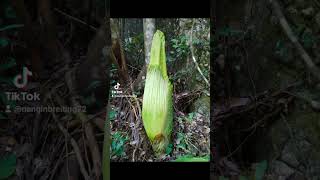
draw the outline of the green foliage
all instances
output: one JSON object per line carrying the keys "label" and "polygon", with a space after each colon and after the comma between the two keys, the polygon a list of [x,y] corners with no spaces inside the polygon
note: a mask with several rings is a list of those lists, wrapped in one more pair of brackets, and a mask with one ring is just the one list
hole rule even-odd
{"label": "green foliage", "polygon": [[282,40],[278,40],[276,43],[275,52],[278,56],[283,57],[287,57],[288,53],[288,50],[285,46],[285,42]]}
{"label": "green foliage", "polygon": [[11,85],[13,85],[13,82],[11,77],[0,77],[0,82],[5,83]]}
{"label": "green foliage", "polygon": [[94,93],[93,92],[97,89],[101,87],[102,85],[101,81],[97,80],[95,80],[90,83],[88,87],[86,87],[81,95],[84,97],[83,102],[86,106],[90,107],[97,106],[95,107],[99,107],[103,106],[103,102],[102,99],[97,99]]}
{"label": "green foliage", "polygon": [[9,43],[8,39],[4,38],[0,38],[0,47],[2,48],[6,47]]}
{"label": "green foliage", "polygon": [[245,33],[244,32],[240,30],[237,30],[227,27],[223,28],[222,30],[218,31],[217,35],[220,36],[241,36]]}
{"label": "green foliage", "polygon": [[5,10],[5,16],[8,18],[16,18],[16,15],[12,7],[11,6],[7,6]]}
{"label": "green foliage", "polygon": [[244,176],[239,176],[239,180],[248,180],[248,178]]}
{"label": "green foliage", "polygon": [[175,161],[174,159],[174,162],[209,162],[210,159],[209,156],[201,157],[195,157],[191,155],[186,155],[178,157]]}
{"label": "green foliage", "polygon": [[16,66],[16,62],[14,58],[10,57],[9,58],[8,62],[5,63],[0,65],[0,72],[6,70],[15,66]]}
{"label": "green foliage", "polygon": [[[0,19],[1,24],[0,25],[0,31],[4,36],[0,37],[0,48],[5,48],[9,46],[12,40],[7,35],[13,34],[17,32],[16,29],[25,26],[22,24],[14,24],[4,25],[12,22],[12,19],[16,18],[16,14],[11,6],[11,2],[7,0],[4,0],[0,2],[1,6],[1,15],[2,15]],[[12,57],[7,58],[9,59],[2,59],[0,60],[5,61],[0,64],[0,72],[4,74],[9,71],[14,67],[16,66],[16,62],[14,58]],[[5,106],[5,108],[8,104],[11,108],[15,106],[15,102],[13,101],[9,101],[4,93],[5,92],[0,92],[0,104]],[[14,86],[13,81],[13,77],[5,76],[2,75],[0,78],[0,83],[4,83],[11,86]],[[2,112],[0,114],[0,119],[7,119],[7,117],[6,113]],[[2,170],[2,167],[0,167],[0,174]],[[2,176],[3,177],[1,173],[0,175],[0,180]],[[7,32],[2,32],[5,31]]]}
{"label": "green foliage", "polygon": [[[319,41],[319,40],[320,39],[313,35],[311,31],[307,31],[304,26],[301,25],[296,28],[293,28],[293,31],[297,38],[298,36],[299,40],[303,46],[304,48],[309,49],[313,48],[315,44]],[[286,44],[290,44],[289,42],[281,39],[277,41],[275,47],[275,54],[277,54],[277,55],[285,60],[287,59],[290,54],[288,47],[291,47]]]}
{"label": "green foliage", "polygon": [[[193,138],[187,133],[177,131],[175,139],[176,139],[176,146],[175,148],[179,151],[181,151],[187,153],[191,155],[192,154],[193,156],[198,155],[199,151],[195,146],[193,143]],[[186,115],[177,117],[177,120],[179,124],[184,124],[187,126],[196,118],[196,114],[195,112],[191,112]]]}
{"label": "green foliage", "polygon": [[263,177],[267,169],[267,161],[265,160],[260,162],[259,162],[256,167],[255,172],[255,180],[262,180]]}
{"label": "green foliage", "polygon": [[143,93],[139,90],[135,91],[134,91],[133,95],[137,95],[135,96],[140,97],[142,94]]}
{"label": "green foliage", "polygon": [[318,40],[318,38],[314,36],[311,32],[306,31],[302,34],[301,39],[301,41],[304,47],[308,49],[313,47],[316,43]]}
{"label": "green foliage", "polygon": [[126,54],[131,61],[130,62],[133,66],[137,67],[142,66],[140,65],[144,63],[144,37],[143,33],[140,33],[135,36],[125,39],[124,44],[124,49],[126,52]]}
{"label": "green foliage", "polygon": [[[205,53],[209,53],[210,49],[210,41],[204,40],[206,39],[202,39],[200,38],[199,40],[199,37],[195,37],[193,38],[193,42],[192,42],[194,47],[196,51],[197,54],[197,49],[198,49]],[[203,54],[198,54],[198,56],[200,56]]]}
{"label": "green foliage", "polygon": [[109,116],[108,114],[109,118],[110,122],[111,121],[115,119],[117,114],[117,111],[113,109],[112,108],[109,112]]}
{"label": "green foliage", "polygon": [[223,176],[219,176],[219,180],[229,180],[229,178]]}
{"label": "green foliage", "polygon": [[177,150],[194,156],[197,155],[198,155],[199,151],[193,143],[194,140],[191,135],[188,134],[190,133],[177,132],[176,137],[176,148]]}
{"label": "green foliage", "polygon": [[168,155],[172,152],[173,148],[173,144],[171,142],[166,149],[166,155]]}
{"label": "green foliage", "polygon": [[15,171],[16,163],[16,156],[13,154],[9,154],[11,155],[4,156],[4,157],[0,159],[0,179],[6,179],[12,175]]}
{"label": "green foliage", "polygon": [[177,35],[173,37],[170,43],[169,49],[170,49],[168,56],[170,69],[174,69],[173,72],[173,79],[177,84],[176,89],[179,93],[180,89],[180,85],[184,87],[183,91],[184,90],[191,90],[195,88],[199,84],[204,83],[203,78],[199,73],[195,67],[195,65],[191,56],[191,48],[190,43],[192,44],[193,48],[194,56],[200,68],[204,75],[208,80],[209,74],[209,52],[210,48],[209,25],[208,20],[198,19],[194,21],[194,23],[192,37],[192,42],[190,42],[191,38],[190,35],[191,25],[193,24],[190,20],[190,26],[187,31],[182,32],[182,34]]}
{"label": "green foliage", "polygon": [[299,40],[304,47],[308,49],[312,48],[319,40],[319,38],[314,35],[313,34],[313,33],[306,28],[304,24],[300,24],[295,28],[293,28],[293,31],[297,38],[298,36]]}
{"label": "green foliage", "polygon": [[[1,6],[1,12],[0,14],[2,15],[0,21],[1,22],[0,27],[0,32],[3,36],[0,37],[0,48],[8,48],[8,47],[13,41],[14,40],[9,38],[13,35],[17,33],[16,29],[24,26],[23,24],[9,24],[12,23],[14,18],[16,18],[16,14],[11,6],[11,1],[5,0],[4,0],[0,2]],[[0,61],[2,61],[0,65],[0,73],[2,74],[0,78],[0,82],[13,87],[14,86],[13,82],[13,78],[15,78],[10,75],[6,75],[8,74],[12,74],[12,69],[17,66],[16,65],[16,60],[12,57],[1,57]],[[15,101],[8,100],[6,94],[0,90],[0,106],[4,105],[5,109],[8,105],[11,108],[15,107],[16,104]],[[0,115],[0,119],[7,119],[7,115],[5,112],[1,112]],[[0,173],[4,170],[3,173],[7,172],[8,169],[4,169],[1,166],[4,160],[1,160],[0,165]],[[9,155],[7,160],[9,161],[13,161],[13,155]],[[0,178],[1,180],[3,178],[3,174],[0,174]]]}
{"label": "green foliage", "polygon": [[123,135],[119,132],[115,132],[112,136],[112,140],[111,147],[112,151],[111,156],[123,156],[124,154],[124,146],[127,141],[128,141],[128,137]]}
{"label": "green foliage", "polygon": [[179,124],[180,123],[185,123],[183,121],[189,122],[189,123],[193,121],[195,117],[195,112],[190,112],[192,113],[189,113],[185,116],[179,116],[178,119]]}
{"label": "green foliage", "polygon": [[193,121],[194,117],[195,117],[195,113],[193,111],[191,114],[190,112],[186,118],[187,121],[189,122]]}
{"label": "green foliage", "polygon": [[177,135],[177,148],[180,149],[187,151],[187,145],[185,135],[184,133],[178,132]]}
{"label": "green foliage", "polygon": [[174,81],[176,81],[180,79],[185,79],[187,76],[188,78],[190,74],[191,76],[192,70],[191,68],[184,68],[174,73],[172,79]]}
{"label": "green foliage", "polygon": [[125,39],[124,44],[124,49],[129,53],[135,53],[140,51],[143,50],[143,33],[141,33],[133,37],[128,37],[130,38]]}
{"label": "green foliage", "polygon": [[171,47],[173,48],[170,52],[170,54],[168,60],[170,62],[171,62],[177,59],[182,59],[186,58],[189,54],[189,52],[188,37],[185,35],[181,35],[175,38],[171,39],[170,44],[171,42]]}
{"label": "green foliage", "polygon": [[[0,32],[9,30],[14,29],[21,27],[23,27],[23,24],[12,24],[3,26],[3,24],[10,23],[12,22],[12,19],[16,18],[16,15],[13,9],[10,4],[11,4],[11,2],[6,0],[5,1],[1,1],[1,11],[2,9],[1,15],[2,15],[0,20],[1,24],[0,28]],[[10,44],[10,40],[9,38],[4,36],[0,38],[0,48],[3,48],[9,45]],[[14,33],[17,31],[10,31],[8,33]]]}
{"label": "green foliage", "polygon": [[93,93],[89,95],[84,97],[83,102],[86,106],[89,106],[97,102],[97,101]]}

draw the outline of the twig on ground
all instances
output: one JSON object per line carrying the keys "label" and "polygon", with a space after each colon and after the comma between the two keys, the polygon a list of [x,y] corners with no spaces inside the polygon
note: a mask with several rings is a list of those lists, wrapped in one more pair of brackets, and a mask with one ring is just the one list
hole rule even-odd
{"label": "twig on ground", "polygon": [[52,114],[53,118],[58,126],[58,127],[60,130],[68,140],[70,140],[72,146],[76,154],[77,160],[78,160],[81,172],[84,177],[85,180],[90,180],[88,173],[85,168],[83,158],[82,158],[80,149],[76,141],[72,138],[68,132],[59,121],[56,116],[54,112],[50,113]]}
{"label": "twig on ground", "polygon": [[[136,141],[135,148],[133,152],[132,161],[135,162],[135,153],[138,148],[138,146],[137,146],[139,143],[139,135],[137,123],[134,123],[133,120],[132,115],[132,111],[129,113],[131,113],[130,116],[131,123],[135,124],[134,125],[132,128],[130,124],[130,126],[132,131],[132,136],[133,134],[134,141]],[[135,108],[134,104],[133,106],[132,104],[129,100],[127,97],[127,99],[134,113],[135,119],[138,120],[139,120],[139,119],[138,115],[139,116],[136,111]]]}
{"label": "twig on ground", "polygon": [[92,169],[88,155],[87,145],[86,136],[85,138],[85,133],[82,132],[85,132],[84,126],[85,127],[84,123],[82,121],[81,127],[81,131],[82,131],[81,135],[82,141],[83,142],[82,147],[84,151],[84,155],[86,162],[87,166],[88,164],[87,170],[88,168],[88,172],[91,176],[92,172]]}
{"label": "twig on ground", "polygon": [[235,154],[242,146],[242,145],[246,144],[244,143],[248,141],[247,140],[256,132],[256,126],[254,126],[254,128],[251,132],[251,133],[246,136],[246,137],[240,144],[236,149],[227,155],[226,159],[232,156],[234,155],[232,154]]}
{"label": "twig on ground", "polygon": [[[66,135],[65,138],[65,143],[66,141],[65,146],[66,153],[65,151],[66,155],[66,160],[67,158],[66,162],[66,166],[67,172],[68,177],[70,177],[69,167],[68,154],[68,142],[67,144],[68,140]],[[69,120],[68,122],[67,120],[67,128],[68,126]]]}
{"label": "twig on ground", "polygon": [[[54,178],[55,174],[58,169],[58,168],[61,163],[63,159],[63,154],[62,152],[59,156],[58,160],[57,160],[55,165],[53,169],[52,171],[51,169],[51,175],[49,177],[51,178],[48,180],[52,180]],[[67,141],[64,143],[69,143]],[[48,171],[47,169],[46,173]]]}
{"label": "twig on ground", "polygon": [[[94,172],[97,179],[98,178],[101,176],[101,158],[99,148],[93,132],[93,128],[91,122],[89,122],[84,126],[85,122],[88,121],[88,118],[85,113],[81,112],[77,112],[76,115],[81,121],[84,127],[86,138],[89,145],[88,145],[90,150],[93,161],[94,168]],[[72,72],[68,72],[65,77],[66,81],[66,83],[71,93],[71,102],[73,107],[81,107],[79,103],[80,102],[77,102],[75,94],[73,80],[72,76]]]}

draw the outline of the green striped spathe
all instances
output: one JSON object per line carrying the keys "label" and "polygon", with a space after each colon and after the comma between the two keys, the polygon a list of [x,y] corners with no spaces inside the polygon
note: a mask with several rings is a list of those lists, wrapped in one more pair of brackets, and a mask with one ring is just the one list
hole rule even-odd
{"label": "green striped spathe", "polygon": [[142,113],[143,124],[154,151],[158,155],[163,154],[170,142],[170,138],[172,130],[173,117],[172,86],[168,78],[166,67],[165,44],[165,38],[163,33],[158,30],[154,35],[152,43],[150,58],[150,63],[148,66],[145,85],[143,98]]}

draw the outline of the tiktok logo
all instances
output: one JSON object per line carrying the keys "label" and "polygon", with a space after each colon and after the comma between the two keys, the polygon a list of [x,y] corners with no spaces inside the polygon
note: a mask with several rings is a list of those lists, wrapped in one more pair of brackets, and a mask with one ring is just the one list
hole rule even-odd
{"label": "tiktok logo", "polygon": [[32,76],[32,72],[28,70],[28,68],[27,67],[23,67],[23,71],[21,76],[21,74],[19,74],[15,77],[13,81],[16,87],[19,88],[23,88],[27,85],[28,81],[28,76]]}
{"label": "tiktok logo", "polygon": [[110,96],[115,97],[120,97],[123,92],[120,90],[119,91],[120,85],[120,83],[117,83],[114,87],[115,90],[110,91],[112,92],[112,95]]}
{"label": "tiktok logo", "polygon": [[114,86],[114,89],[117,89],[115,90],[119,89],[120,85],[120,83],[116,83],[118,84]]}

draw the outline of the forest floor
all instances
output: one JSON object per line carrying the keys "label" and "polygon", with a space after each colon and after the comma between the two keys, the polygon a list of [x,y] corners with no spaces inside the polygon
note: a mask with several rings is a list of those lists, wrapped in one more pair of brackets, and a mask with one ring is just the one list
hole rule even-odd
{"label": "forest floor", "polygon": [[[181,108],[176,106],[173,120],[174,124],[173,128],[172,141],[166,151],[166,154],[160,157],[156,157],[152,149],[148,138],[143,127],[140,110],[135,111],[132,106],[135,100],[122,98],[121,100],[115,98],[110,102],[111,106],[111,133],[113,138],[111,159],[116,162],[119,161],[131,162],[140,161],[146,161],[150,162],[157,161],[171,161],[183,156],[188,155],[201,157],[208,156],[209,152],[209,118],[200,112],[196,112],[188,113],[177,110]],[[195,97],[200,93],[188,94],[186,93],[185,95],[189,101],[191,96]],[[137,97],[138,101],[142,104],[142,97]],[[177,95],[173,96],[177,99]]]}
{"label": "forest floor", "polygon": [[[87,71],[80,81],[87,87],[78,88],[76,71],[88,59],[88,50],[91,39],[95,37],[99,24],[93,16],[91,29],[86,23],[78,20],[86,18],[81,11],[71,11],[70,4],[59,4],[58,0],[51,4],[42,0],[38,7],[33,2],[15,1],[16,3],[9,1],[1,1],[1,14],[0,23],[2,27],[0,40],[1,50],[0,79],[1,83],[0,94],[1,107],[0,118],[0,179],[49,179],[80,179],[84,177],[94,179],[102,176],[101,169],[102,159],[101,155],[104,137],[104,124],[106,117],[106,109],[103,105],[105,97],[86,94],[86,90],[92,92],[96,91],[93,87],[98,87],[106,95],[107,90],[100,84],[91,87],[85,83],[92,74]],[[26,67],[34,73],[24,80],[26,85],[22,88],[13,83],[14,77],[25,76]],[[8,98],[5,92],[11,92],[19,94],[21,99]],[[47,7],[45,18],[34,12],[42,10]],[[96,44],[100,41],[93,41],[92,45],[98,50],[100,49]],[[21,94],[27,94],[29,98],[23,100]],[[70,109],[60,110],[52,110],[56,108],[66,107]],[[30,95],[39,94],[38,98],[30,98]],[[98,60],[103,57],[100,53],[96,53]],[[88,63],[87,70],[92,67],[93,63]],[[82,108],[72,108],[82,104]],[[104,70],[105,66],[101,65],[100,68]],[[96,98],[92,104],[92,97]]]}
{"label": "forest floor", "polygon": [[[232,179],[316,179],[320,176],[319,161],[319,135],[319,80],[316,73],[311,73],[303,61],[300,50],[290,40],[293,36],[297,38],[303,49],[311,58],[318,68],[320,61],[319,50],[320,5],[315,1],[278,1],[280,6],[271,5],[262,0],[253,2],[246,1],[243,5],[235,8],[242,9],[244,13],[238,19],[234,19],[229,29],[221,29],[215,53],[216,69],[215,73],[217,93],[215,99],[213,109],[212,143],[213,155],[212,174],[213,179]],[[275,10],[282,12],[293,33],[289,35],[284,30],[284,24],[279,23],[279,13],[275,13]],[[226,11],[230,17],[234,11]],[[225,67],[229,69],[220,71]]]}

